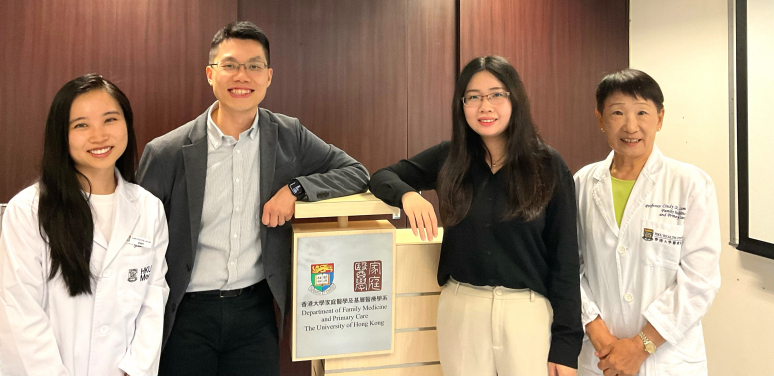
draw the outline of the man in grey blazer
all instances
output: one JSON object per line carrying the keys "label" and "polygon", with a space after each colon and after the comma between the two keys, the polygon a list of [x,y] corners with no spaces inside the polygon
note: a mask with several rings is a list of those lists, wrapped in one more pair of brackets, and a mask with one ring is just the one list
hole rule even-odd
{"label": "man in grey blazer", "polygon": [[167,256],[170,296],[166,306],[160,375],[279,375],[278,335],[273,300],[277,302],[284,319],[290,305],[291,245],[292,237],[290,223],[296,199],[318,200],[365,192],[369,174],[362,165],[339,149],[324,142],[301,125],[297,119],[259,108],[272,78],[268,40],[262,31],[250,22],[238,22],[221,29],[213,39],[206,74],[217,101],[198,118],[148,143],[143,153],[138,171],[138,182],[163,201],[167,215],[170,241]]}

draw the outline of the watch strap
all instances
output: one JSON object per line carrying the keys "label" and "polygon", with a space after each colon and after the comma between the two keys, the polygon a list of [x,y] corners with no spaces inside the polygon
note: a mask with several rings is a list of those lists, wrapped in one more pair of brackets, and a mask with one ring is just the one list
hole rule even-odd
{"label": "watch strap", "polygon": [[641,330],[638,334],[638,335],[642,341],[645,351],[652,355],[653,354],[655,353],[655,345]]}
{"label": "watch strap", "polygon": [[305,191],[303,187],[300,182],[296,179],[292,179],[288,185],[289,188],[291,192],[296,198],[300,200],[304,198],[306,195]]}

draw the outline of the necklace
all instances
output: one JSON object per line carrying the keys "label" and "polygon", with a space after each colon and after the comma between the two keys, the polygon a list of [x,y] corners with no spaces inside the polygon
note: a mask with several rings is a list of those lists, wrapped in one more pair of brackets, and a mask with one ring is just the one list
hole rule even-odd
{"label": "necklace", "polygon": [[[506,154],[505,152],[501,157],[496,160],[491,162],[490,165],[491,168],[494,168],[497,164],[498,163],[505,158]],[[490,158],[491,160],[491,157]]]}

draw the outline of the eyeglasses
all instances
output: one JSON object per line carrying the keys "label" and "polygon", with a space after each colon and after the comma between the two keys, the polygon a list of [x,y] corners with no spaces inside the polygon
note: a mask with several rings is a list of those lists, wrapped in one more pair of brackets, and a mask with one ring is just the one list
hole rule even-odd
{"label": "eyeglasses", "polygon": [[234,74],[238,72],[240,67],[244,65],[245,71],[249,74],[256,74],[262,71],[268,67],[266,63],[258,61],[259,62],[250,62],[242,64],[238,63],[234,61],[221,61],[217,63],[207,64],[212,67],[216,67],[225,72],[229,74]]}
{"label": "eyeglasses", "polygon": [[461,99],[465,106],[480,106],[485,98],[493,105],[497,106],[506,103],[510,94],[509,92],[497,92],[484,95],[473,94],[464,96]]}

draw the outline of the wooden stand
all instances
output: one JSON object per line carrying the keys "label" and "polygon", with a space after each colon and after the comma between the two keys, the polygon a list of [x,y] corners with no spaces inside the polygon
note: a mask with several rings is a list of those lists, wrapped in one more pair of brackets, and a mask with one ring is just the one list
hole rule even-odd
{"label": "wooden stand", "polygon": [[293,259],[294,271],[292,281],[292,345],[291,358],[295,361],[388,354],[394,351],[395,309],[395,251],[396,235],[395,228],[386,220],[349,221],[348,216],[381,215],[398,215],[399,209],[387,205],[368,193],[321,201],[296,203],[295,217],[303,218],[337,217],[337,222],[302,223],[293,225]]}
{"label": "wooden stand", "polygon": [[312,361],[311,376],[324,376],[328,370],[331,375],[353,376],[442,376],[438,355],[436,329],[435,331],[438,300],[441,290],[436,279],[443,230],[439,228],[439,237],[431,242],[423,242],[419,237],[415,237],[410,229],[399,229],[397,235],[395,273],[395,319],[394,352],[390,354],[337,358]]}

